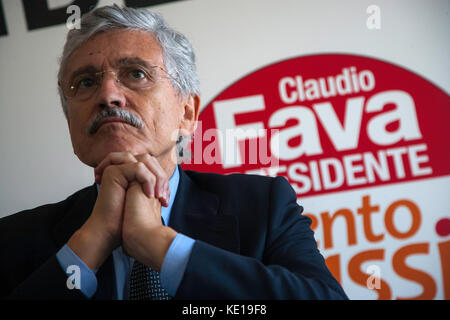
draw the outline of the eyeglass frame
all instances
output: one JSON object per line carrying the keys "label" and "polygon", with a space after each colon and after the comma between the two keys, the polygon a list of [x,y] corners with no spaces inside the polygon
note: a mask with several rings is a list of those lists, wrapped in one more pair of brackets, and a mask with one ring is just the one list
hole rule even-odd
{"label": "eyeglass frame", "polygon": [[[91,95],[82,100],[90,98],[98,89],[101,85],[101,81],[103,80],[103,75],[106,73],[113,73],[117,83],[122,83],[117,75],[117,71],[113,70],[103,70],[96,72],[88,72],[77,75],[74,79],[71,80],[71,84],[68,89],[70,90],[74,90],[73,84],[78,77],[85,75],[91,75],[95,76],[97,88],[93,91]],[[145,73],[149,73],[144,69],[153,68],[157,68],[161,70],[171,79],[175,81],[180,88],[182,87],[179,81],[166,70],[162,67],[157,65],[151,65],[147,67],[144,67],[138,64],[132,64],[131,66],[135,65],[143,68]],[[76,94],[73,96],[68,96],[61,82],[58,82],[59,87],[60,87],[65,98],[69,100],[74,99]],[[129,86],[124,85],[127,89],[134,90],[128,87]],[[144,89],[148,89],[152,87],[152,85],[147,88],[141,88]],[[100,77],[100,81],[98,80]],[[101,75],[101,77],[98,76]]]}

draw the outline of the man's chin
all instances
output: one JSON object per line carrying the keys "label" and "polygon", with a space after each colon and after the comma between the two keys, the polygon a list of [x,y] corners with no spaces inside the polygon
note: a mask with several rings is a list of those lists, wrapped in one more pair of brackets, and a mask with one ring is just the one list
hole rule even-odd
{"label": "man's chin", "polygon": [[101,149],[99,148],[94,151],[81,156],[82,155],[77,155],[80,161],[89,166],[93,168],[97,167],[110,153],[117,152],[129,152],[133,154],[142,154],[146,152],[141,146],[134,147],[130,145],[119,145],[117,144],[107,148],[104,144]]}

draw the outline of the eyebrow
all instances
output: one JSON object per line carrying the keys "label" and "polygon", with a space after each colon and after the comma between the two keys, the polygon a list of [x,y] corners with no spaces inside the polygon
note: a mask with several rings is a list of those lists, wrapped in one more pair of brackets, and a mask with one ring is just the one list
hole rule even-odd
{"label": "eyebrow", "polygon": [[98,69],[93,65],[86,65],[88,66],[84,66],[77,69],[73,72],[72,73],[68,79],[70,81],[74,79],[76,77],[81,74],[88,73],[93,73],[98,72]]}
{"label": "eyebrow", "polygon": [[[117,67],[135,64],[141,65],[147,68],[148,69],[150,69],[155,66],[144,60],[138,57],[126,57],[119,59],[115,64]],[[81,74],[88,73],[94,73],[100,71],[99,69],[94,66],[95,65],[89,64],[91,65],[84,66],[77,69],[70,75],[69,80],[73,80],[76,77]]]}
{"label": "eyebrow", "polygon": [[149,69],[155,66],[155,65],[150,64],[149,62],[138,57],[125,57],[120,59],[119,59],[116,64],[118,67],[125,65],[136,64],[141,65]]}

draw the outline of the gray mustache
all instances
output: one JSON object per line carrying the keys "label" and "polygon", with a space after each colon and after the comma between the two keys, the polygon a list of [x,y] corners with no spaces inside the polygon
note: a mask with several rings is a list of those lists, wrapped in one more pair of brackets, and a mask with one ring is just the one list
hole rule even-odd
{"label": "gray mustache", "polygon": [[119,108],[107,108],[102,110],[92,121],[88,128],[88,133],[92,135],[96,133],[99,128],[101,121],[107,118],[111,117],[120,118],[130,125],[139,129],[144,126],[144,124],[140,117],[126,110]]}

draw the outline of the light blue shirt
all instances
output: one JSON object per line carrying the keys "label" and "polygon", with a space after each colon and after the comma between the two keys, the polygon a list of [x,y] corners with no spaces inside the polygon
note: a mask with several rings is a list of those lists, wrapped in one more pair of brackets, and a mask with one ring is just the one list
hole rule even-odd
{"label": "light blue shirt", "polygon": [[[161,286],[172,296],[175,296],[177,290],[184,274],[195,240],[180,233],[179,232],[172,242],[166,254],[160,273]],[[96,270],[91,270],[66,244],[57,252],[56,257],[65,272],[71,264],[80,267],[80,290],[87,298],[91,298],[95,294],[97,287]],[[134,259],[128,256],[123,252],[122,247],[119,247],[112,252],[115,272],[116,288],[116,299],[120,300],[129,298],[129,279]],[[169,207],[161,207],[161,215],[166,226],[170,220],[171,210],[178,187],[180,178],[178,167],[176,167],[174,172],[169,181],[170,194]]]}

